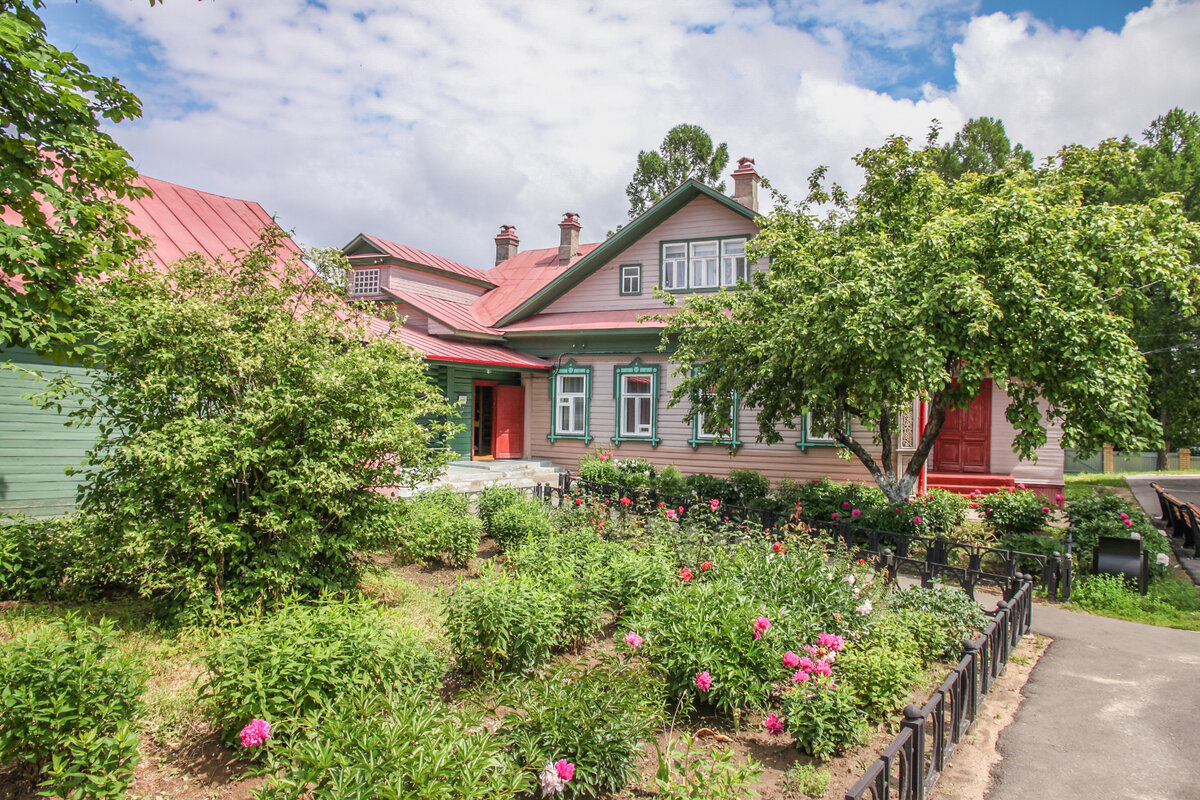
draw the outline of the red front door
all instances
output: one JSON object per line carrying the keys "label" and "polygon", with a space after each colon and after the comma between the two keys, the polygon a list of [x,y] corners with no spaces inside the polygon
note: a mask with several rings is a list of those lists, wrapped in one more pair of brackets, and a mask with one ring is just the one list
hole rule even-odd
{"label": "red front door", "polygon": [[990,428],[992,381],[986,378],[982,383],[979,395],[973,399],[966,409],[948,410],[945,422],[938,436],[933,455],[933,472],[990,473]]}
{"label": "red front door", "polygon": [[524,389],[520,386],[496,386],[495,391],[494,438],[494,454],[496,458],[523,458]]}

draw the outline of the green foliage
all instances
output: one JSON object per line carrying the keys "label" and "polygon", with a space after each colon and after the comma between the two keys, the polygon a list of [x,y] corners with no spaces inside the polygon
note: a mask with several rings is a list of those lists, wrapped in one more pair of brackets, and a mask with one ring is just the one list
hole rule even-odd
{"label": "green foliage", "polygon": [[533,789],[534,781],[504,751],[504,741],[490,734],[479,716],[420,693],[381,692],[354,687],[331,704],[312,711],[297,723],[297,735],[272,752],[279,769],[256,795],[259,800],[280,800],[303,797],[318,800],[413,800],[436,797],[446,800],[506,800]]}
{"label": "green foliage", "polygon": [[681,471],[673,464],[664,467],[660,470],[654,488],[662,494],[675,495],[685,495],[688,491],[688,485]]}
{"label": "green foliage", "polygon": [[603,658],[597,665],[585,668],[566,665],[556,668],[543,678],[518,680],[499,692],[496,703],[516,710],[505,718],[498,735],[508,742],[518,762],[535,771],[564,758],[576,766],[575,776],[567,785],[566,796],[592,797],[619,791],[634,779],[643,741],[651,736],[663,721],[664,693],[662,677],[642,664]]}
{"label": "green foliage", "polygon": [[665,800],[739,800],[758,796],[754,789],[755,782],[762,771],[761,765],[748,755],[742,760],[737,758],[731,748],[709,745],[691,735],[683,734],[679,744],[670,741],[666,753],[659,752],[659,765],[655,780],[656,796]]}
{"label": "green foliage", "polygon": [[921,677],[921,664],[915,640],[879,638],[872,642],[872,646],[852,646],[839,655],[836,662],[837,676],[845,682],[857,706],[870,721],[886,719],[904,705],[910,689]]}
{"label": "green foliage", "polygon": [[966,497],[940,488],[932,488],[923,496],[916,500],[914,513],[924,519],[923,530],[926,533],[947,536],[952,535],[965,523],[970,502]]}
{"label": "green foliage", "polygon": [[357,686],[379,691],[402,688],[419,694],[438,686],[444,665],[413,631],[391,625],[368,601],[324,598],[307,604],[294,600],[281,605],[274,614],[233,627],[205,657],[208,675],[201,689],[200,698],[208,703],[213,719],[227,743],[234,744],[239,731],[254,718],[270,721],[274,738],[286,739],[299,729],[298,719],[328,706]]}
{"label": "green foliage", "polygon": [[580,456],[578,477],[583,480],[615,485],[619,485],[621,481],[621,473],[611,452],[604,452],[598,451],[594,454]]}
{"label": "green foliage", "polygon": [[562,631],[565,614],[561,596],[536,577],[519,575],[492,565],[477,580],[461,583],[446,604],[446,632],[461,666],[471,669],[476,676],[490,676],[509,671],[527,671],[543,664],[551,654],[567,644]]}
{"label": "green foliage", "polygon": [[823,678],[815,678],[810,682],[790,688],[784,692],[782,701],[783,715],[787,721],[787,729],[795,737],[797,748],[821,760],[826,760],[852,746],[863,743],[870,735],[870,728],[853,692],[847,684]]}
{"label": "green foliage", "polygon": [[548,509],[543,502],[530,496],[524,496],[496,513],[491,522],[491,534],[498,544],[506,550],[516,546],[529,538],[547,537],[554,530]]}
{"label": "green foliage", "polygon": [[0,224],[0,349],[23,342],[39,352],[80,355],[87,350],[75,316],[88,305],[81,293],[80,279],[118,270],[138,256],[143,244],[128,222],[124,199],[147,196],[147,189],[134,183],[137,176],[128,154],[101,127],[141,116],[140,101],[116,79],[96,76],[70,52],[60,51],[46,40],[46,28],[36,12],[42,0],[11,0],[0,7],[0,68],[5,91],[0,108],[0,205],[7,212]]}
{"label": "green foliage", "polygon": [[705,500],[718,499],[726,503],[731,502],[729,498],[734,495],[728,482],[720,478],[701,473],[687,476],[685,480],[686,485],[692,494],[698,499]]}
{"label": "green foliage", "polygon": [[822,798],[828,790],[831,777],[828,770],[818,769],[815,765],[796,763],[783,774],[782,783],[786,797],[799,796],[810,798]]}
{"label": "green foliage", "polygon": [[932,152],[934,168],[945,181],[955,181],[967,172],[983,174],[998,172],[1015,160],[1022,168],[1029,169],[1033,163],[1033,154],[1018,143],[1015,147],[1011,144],[1001,120],[988,117],[971,118],[955,136],[953,140],[939,147],[929,146]]}
{"label": "green foliage", "polygon": [[898,618],[900,624],[909,628],[918,644],[918,655],[926,664],[938,659],[956,659],[961,652],[964,641],[973,638],[991,622],[976,602],[958,588],[939,585],[934,585],[928,588],[914,587],[895,593],[890,599],[889,608]]}
{"label": "green foliage", "polygon": [[1025,489],[1003,490],[977,496],[974,499],[987,524],[997,537],[1003,538],[1007,536],[1035,534],[1042,530],[1046,524],[1050,507],[1045,499],[1033,491]]}
{"label": "green foliage", "polygon": [[613,458],[611,462],[617,466],[619,477],[618,481],[621,485],[632,488],[644,488],[653,486],[656,479],[656,469],[652,463],[645,459],[639,458],[619,459]]}
{"label": "green foliage", "polygon": [[1157,555],[1169,553],[1169,543],[1165,535],[1152,524],[1141,508],[1115,495],[1097,494],[1070,504],[1067,509],[1076,567],[1086,571],[1091,569],[1094,551],[1101,536],[1127,539],[1136,535],[1140,537],[1144,548],[1149,554],[1151,578],[1160,579],[1168,574],[1169,568],[1157,563]]}
{"label": "green foliage", "polygon": [[728,484],[736,495],[736,500],[730,500],[737,505],[749,508],[759,508],[764,505],[770,488],[769,480],[756,471],[749,469],[732,469],[729,474]]}
{"label": "green foliage", "polygon": [[486,487],[476,496],[476,510],[483,523],[483,529],[486,534],[492,535],[491,524],[495,515],[504,509],[520,501],[524,493],[518,488],[494,484]]}
{"label": "green foliage", "polygon": [[1200,591],[1187,579],[1158,581],[1152,584],[1147,596],[1140,595],[1135,588],[1118,575],[1084,575],[1074,585],[1071,601],[1072,605],[1091,613],[1155,625],[1191,630],[1200,630]]}
{"label": "green foliage", "polygon": [[[1065,149],[1058,158],[1032,171],[1013,164],[995,175],[968,173],[949,184],[938,175],[933,152],[911,148],[905,137],[893,136],[882,147],[864,150],[854,161],[865,171],[864,187],[853,197],[837,186],[825,188],[823,168],[812,175],[809,198],[797,207],[777,206],[750,245],[751,259],[770,258],[771,271],[755,275],[753,288],[731,293],[692,294],[671,317],[663,336],[674,345],[678,379],[670,403],[737,394],[744,406],[758,408],[759,435],[772,443],[807,413],[829,421],[833,439],[857,458],[894,503],[909,495],[949,409],[965,407],[989,375],[1009,394],[1006,416],[1015,427],[1014,449],[1029,458],[1047,441],[1045,408],[1061,413],[1064,446],[1090,450],[1112,441],[1122,449],[1136,449],[1157,438],[1157,424],[1148,411],[1145,362],[1130,331],[1131,315],[1125,306],[1108,302],[1115,292],[1135,297],[1147,286],[1161,287],[1192,314],[1200,276],[1188,263],[1200,235],[1171,198],[1118,206],[1085,202],[1084,192],[1102,169],[1131,160],[1115,143]],[[901,412],[916,397],[929,398],[929,422],[903,474],[889,467]]]}
{"label": "green foliage", "polygon": [[465,567],[478,550],[483,528],[482,520],[471,513],[468,498],[446,486],[437,489],[416,494],[408,501],[406,511],[400,522],[399,538],[396,544],[398,558],[408,562],[425,562],[437,559],[455,567]]}
{"label": "green foliage", "polygon": [[724,142],[714,148],[711,137],[701,126],[689,124],[681,124],[674,127],[666,134],[659,150],[640,151],[637,158],[637,167],[625,191],[630,201],[629,219],[637,217],[688,179],[694,179],[721,192],[726,190],[720,175],[729,161],[728,147]]}
{"label": "green foliage", "polygon": [[84,544],[77,520],[72,517],[37,519],[21,515],[0,515],[0,600],[62,600],[79,599],[87,592],[86,579],[81,573],[85,563],[82,553]]}
{"label": "green foliage", "polygon": [[37,782],[45,795],[76,798],[122,798],[130,785],[138,758],[138,740],[133,721],[139,710],[144,678],[142,671],[114,650],[116,635],[112,621],[105,619],[92,626],[72,615],[0,648],[0,765],[16,767]]}
{"label": "green foliage", "polygon": [[423,358],[380,330],[380,321],[357,315],[303,264],[286,261],[288,249],[277,230],[231,262],[208,262],[193,254],[163,272],[147,265],[116,272],[89,287],[89,332],[98,344],[87,401],[76,416],[96,420],[100,436],[90,453],[79,503],[97,538],[94,546],[144,594],[192,617],[209,618],[267,607],[290,593],[353,588],[358,578],[358,552],[381,545],[394,521],[391,499],[370,489],[432,479],[448,457],[432,446],[449,432],[449,407],[428,380]]}

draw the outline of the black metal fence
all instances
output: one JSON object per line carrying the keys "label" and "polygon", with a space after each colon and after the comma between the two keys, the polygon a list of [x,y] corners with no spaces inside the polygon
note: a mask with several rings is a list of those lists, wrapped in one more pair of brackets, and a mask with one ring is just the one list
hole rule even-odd
{"label": "black metal fence", "polygon": [[924,800],[932,791],[951,757],[976,719],[982,702],[1006,667],[1010,655],[1022,636],[1030,632],[1032,609],[1032,576],[1015,575],[1010,589],[993,613],[993,621],[978,638],[965,643],[961,659],[946,679],[923,706],[910,705],[904,709],[900,732],[880,756],[845,795],[845,800]]}
{"label": "black metal fence", "polygon": [[[872,556],[894,581],[900,571],[919,578],[923,586],[928,586],[936,579],[948,579],[957,583],[973,598],[977,586],[990,585],[1006,591],[1018,575],[1033,573],[1048,598],[1070,600],[1072,577],[1070,534],[1065,543],[1064,552],[1051,556],[950,540],[943,537],[900,533],[873,529],[842,522],[809,519],[773,510],[721,505],[721,517],[734,525],[769,536],[786,525],[802,524],[829,537],[860,557]],[[671,509],[683,509],[679,517],[686,520],[694,506],[708,507],[708,501],[689,496],[664,494],[652,489],[624,486],[585,480],[563,473],[557,485],[543,484],[533,488],[533,493],[551,505],[559,505],[574,491],[610,498],[629,497],[631,508],[642,513],[657,511],[662,504]]]}

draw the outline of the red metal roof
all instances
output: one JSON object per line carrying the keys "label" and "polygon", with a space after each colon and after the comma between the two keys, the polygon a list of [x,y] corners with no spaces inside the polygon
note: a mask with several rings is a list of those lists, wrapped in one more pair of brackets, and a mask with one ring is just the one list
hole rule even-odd
{"label": "red metal roof", "polygon": [[477,318],[489,327],[511,310],[525,301],[582,257],[598,247],[599,243],[580,244],[579,254],[567,265],[559,266],[558,248],[538,249],[524,251],[494,267],[490,272],[491,279],[498,287],[481,296],[474,306]]}
{"label": "red metal roof", "polygon": [[644,329],[662,329],[667,323],[652,319],[640,323],[637,318],[651,314],[662,314],[668,316],[674,313],[675,308],[666,307],[656,311],[649,311],[645,309],[605,309],[582,312],[562,312],[537,314],[506,326],[504,330],[508,332],[545,332],[583,330]]}
{"label": "red metal roof", "polygon": [[391,289],[381,285],[381,291],[458,331],[491,335],[499,337],[503,331],[483,324],[476,316],[472,306],[415,292]]}
{"label": "red metal roof", "polygon": [[525,369],[550,369],[553,364],[540,358],[497,345],[478,343],[472,343],[443,339],[423,334],[413,329],[401,327],[397,329],[395,335],[405,344],[425,354],[426,360],[470,363],[474,364]]}
{"label": "red metal roof", "polygon": [[432,268],[441,271],[467,277],[492,285],[496,283],[494,276],[489,273],[431,253],[364,233],[359,235],[380,249],[381,253],[402,260]]}

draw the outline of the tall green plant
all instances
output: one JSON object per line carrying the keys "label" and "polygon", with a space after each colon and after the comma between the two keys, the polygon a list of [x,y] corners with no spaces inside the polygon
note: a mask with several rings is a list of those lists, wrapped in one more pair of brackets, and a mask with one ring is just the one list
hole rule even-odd
{"label": "tall green plant", "polygon": [[277,229],[265,232],[259,245],[230,259],[209,261],[192,254],[162,273],[149,266],[135,266],[88,287],[89,329],[98,346],[88,398],[77,418],[98,421],[99,439],[88,455],[80,507],[111,558],[113,571],[125,575],[142,592],[203,618],[268,606],[289,593],[352,588],[358,578],[357,552],[380,543],[389,534],[389,500],[373,489],[428,480],[439,471],[447,456],[433,445],[449,434],[451,409],[427,378],[423,358],[389,335],[386,325],[357,314],[305,265],[289,259],[288,242]]}

